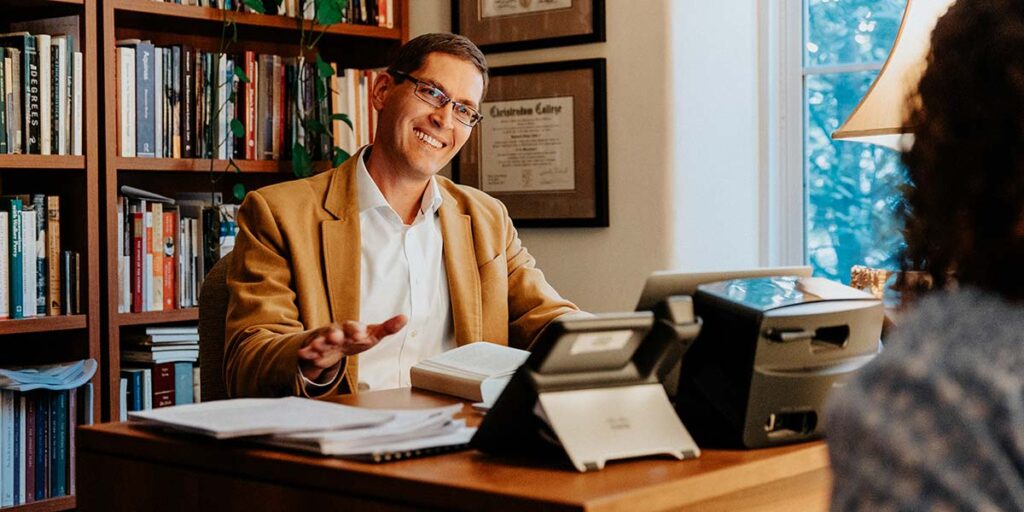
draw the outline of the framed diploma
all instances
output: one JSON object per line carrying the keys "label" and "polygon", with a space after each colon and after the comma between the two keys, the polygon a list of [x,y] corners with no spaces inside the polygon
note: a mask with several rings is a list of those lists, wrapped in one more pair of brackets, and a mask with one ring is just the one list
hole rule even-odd
{"label": "framed diploma", "polygon": [[467,36],[485,52],[501,52],[605,41],[605,9],[604,0],[452,0],[452,31]]}
{"label": "framed diploma", "polygon": [[453,163],[453,176],[456,182],[481,189],[504,203],[518,227],[605,227],[609,226],[608,203],[605,66],[605,59],[582,60],[491,68],[488,96],[479,109],[484,116]]}

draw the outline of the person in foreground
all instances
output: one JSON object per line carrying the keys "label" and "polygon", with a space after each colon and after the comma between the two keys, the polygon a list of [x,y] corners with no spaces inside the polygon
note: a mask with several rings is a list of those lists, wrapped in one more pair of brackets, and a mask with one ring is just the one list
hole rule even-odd
{"label": "person in foreground", "polygon": [[1024,510],[1024,149],[1024,3],[1019,0],[959,0],[940,21],[932,36],[932,49],[918,91],[920,102],[910,114],[916,142],[904,156],[912,183],[906,197],[906,243],[903,270],[924,270],[934,283],[934,292],[911,294],[912,303],[882,355],[834,397],[827,417],[829,448],[834,475],[833,510]]}
{"label": "person in foreground", "polygon": [[372,84],[371,105],[379,114],[374,144],[363,148],[338,168],[306,179],[269,186],[247,194],[237,214],[239,229],[227,276],[230,295],[226,321],[225,380],[230,396],[319,396],[409,386],[409,368],[421,360],[463,344],[480,340],[526,348],[549,321],[578,308],[556,294],[521,243],[504,206],[494,198],[436,175],[457,153],[482,117],[478,111],[487,87],[487,66],[481,51],[465,37],[449,34],[425,34],[406,43],[392,65]]}

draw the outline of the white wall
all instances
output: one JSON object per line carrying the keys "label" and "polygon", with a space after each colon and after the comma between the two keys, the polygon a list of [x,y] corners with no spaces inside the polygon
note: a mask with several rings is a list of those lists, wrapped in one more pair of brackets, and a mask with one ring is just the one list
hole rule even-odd
{"label": "white wall", "polygon": [[[756,0],[606,0],[606,43],[488,55],[489,65],[496,66],[599,57],[607,58],[610,228],[522,229],[521,237],[553,285],[567,298],[590,311],[632,310],[646,277],[651,271],[668,268],[707,269],[756,265],[758,256],[757,103]],[[450,0],[410,0],[410,36],[450,29]]]}

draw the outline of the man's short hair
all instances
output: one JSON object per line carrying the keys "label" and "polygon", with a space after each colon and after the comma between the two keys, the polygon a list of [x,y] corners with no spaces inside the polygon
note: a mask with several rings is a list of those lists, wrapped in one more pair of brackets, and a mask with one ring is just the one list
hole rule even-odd
{"label": "man's short hair", "polygon": [[[488,81],[488,66],[481,50],[470,40],[464,36],[450,33],[431,33],[419,36],[409,41],[401,47],[396,58],[389,68],[406,73],[413,73],[422,66],[427,56],[431,53],[442,53],[454,56],[472,64],[479,70],[483,78],[483,96],[486,96]],[[402,79],[396,79],[399,83]]]}

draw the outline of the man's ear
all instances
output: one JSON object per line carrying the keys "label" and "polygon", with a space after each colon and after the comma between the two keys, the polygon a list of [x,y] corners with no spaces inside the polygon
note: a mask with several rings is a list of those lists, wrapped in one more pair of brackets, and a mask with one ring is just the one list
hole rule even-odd
{"label": "man's ear", "polygon": [[392,76],[388,72],[383,72],[378,74],[372,86],[371,95],[371,103],[374,109],[378,111],[382,110],[384,104],[387,97],[394,89],[396,85]]}

